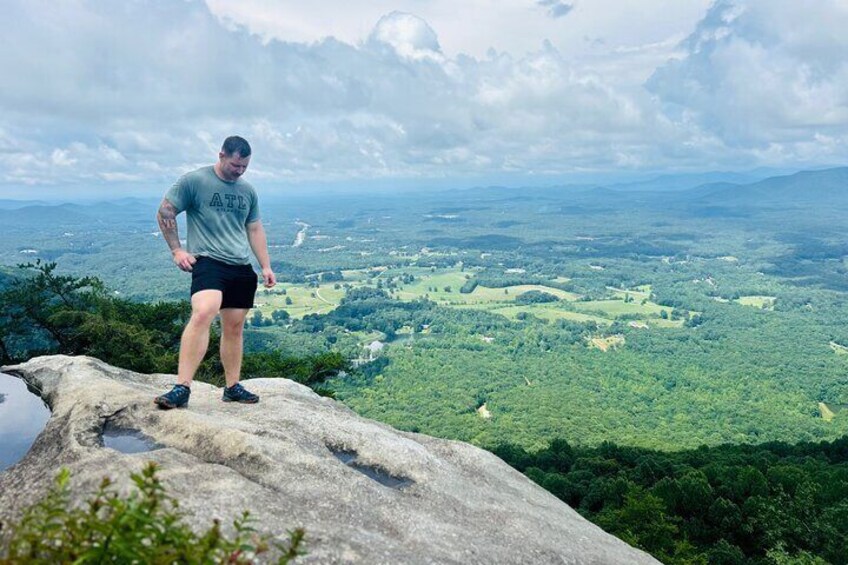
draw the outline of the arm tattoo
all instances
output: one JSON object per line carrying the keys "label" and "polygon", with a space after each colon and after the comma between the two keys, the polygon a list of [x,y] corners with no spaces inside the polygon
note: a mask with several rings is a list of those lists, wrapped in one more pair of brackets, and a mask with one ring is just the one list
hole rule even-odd
{"label": "arm tattoo", "polygon": [[180,244],[176,219],[177,211],[173,204],[164,198],[157,213],[157,218],[160,230],[170,249],[173,251],[180,248]]}

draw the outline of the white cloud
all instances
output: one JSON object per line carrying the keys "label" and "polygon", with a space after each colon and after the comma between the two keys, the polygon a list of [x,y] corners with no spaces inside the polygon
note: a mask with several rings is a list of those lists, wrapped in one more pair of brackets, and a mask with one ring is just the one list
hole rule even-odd
{"label": "white cloud", "polygon": [[[346,27],[338,17],[354,14],[350,5],[333,2],[342,16],[330,16],[326,29],[316,23],[312,7],[247,0],[237,7],[212,0],[113,3],[102,0],[12,0],[0,60],[4,70],[0,122],[0,184],[25,184],[143,180],[162,187],[180,173],[213,159],[224,136],[239,132],[253,143],[256,155],[249,174],[262,181],[315,181],[384,178],[493,178],[500,174],[568,176],[571,172],[752,167],[784,160],[813,164],[831,159],[846,147],[845,76],[844,9],[834,1],[806,11],[809,25],[790,4],[772,2],[716,3],[697,26],[678,1],[652,0],[636,7],[606,0],[576,3],[566,18],[550,18],[543,9],[566,3],[506,2],[498,13],[490,0],[474,0],[455,9],[454,18],[498,24],[477,40],[472,56],[455,52],[457,31],[447,19],[445,1],[398,0],[398,6],[415,5],[428,14],[384,10],[363,29],[357,16]],[[534,43],[531,50],[506,51],[497,40],[510,34],[503,13],[512,18],[512,32]],[[561,31],[582,24],[582,34],[537,36],[538,30]],[[367,14],[385,6],[381,0],[357,6]],[[344,39],[325,38],[336,31]]]}
{"label": "white cloud", "polygon": [[310,44],[331,37],[355,46],[367,38],[381,17],[394,11],[414,14],[424,20],[438,33],[442,51],[451,58],[461,53],[483,58],[489,49],[518,55],[537,49],[543,39],[549,39],[558,50],[570,57],[595,48],[587,44],[585,37],[604,39],[610,47],[617,45],[639,45],[659,42],[673,35],[689,33],[713,0],[642,0],[638,2],[617,0],[592,0],[588,2],[553,2],[559,5],[574,5],[567,17],[551,18],[549,11],[534,0],[373,0],[366,1],[335,0],[307,3],[297,0],[240,0],[237,8],[230,0],[205,0],[211,11],[232,27],[244,26],[265,41],[275,40]]}
{"label": "white cloud", "polygon": [[379,19],[369,38],[370,42],[376,44],[384,44],[392,47],[399,56],[413,60],[427,59],[438,62],[444,61],[436,34],[430,26],[422,19],[414,15],[395,11]]}
{"label": "white cloud", "polygon": [[56,148],[53,152],[51,156],[51,160],[54,165],[61,167],[65,167],[70,166],[76,163],[78,161],[76,159],[69,157],[69,152],[66,150]]}
{"label": "white cloud", "polygon": [[[660,67],[649,81],[647,86],[668,104],[669,113],[689,113],[700,127],[717,135],[728,145],[755,148],[758,155],[769,155],[768,146],[783,148],[773,154],[793,159],[792,145],[798,147],[800,157],[808,152],[800,150],[816,139],[845,140],[848,130],[848,37],[843,31],[848,28],[848,4],[835,0],[820,0],[805,3],[762,0],[721,0],[715,4],[685,44],[685,56]],[[822,143],[819,158],[840,156],[829,153],[830,143]]]}

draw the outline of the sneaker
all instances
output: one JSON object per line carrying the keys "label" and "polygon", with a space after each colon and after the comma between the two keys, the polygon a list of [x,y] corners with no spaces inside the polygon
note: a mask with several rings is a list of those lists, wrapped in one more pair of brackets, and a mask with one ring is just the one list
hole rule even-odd
{"label": "sneaker", "polygon": [[228,402],[236,402],[250,404],[257,403],[259,399],[258,395],[252,393],[246,390],[240,383],[237,383],[231,387],[225,387],[223,393],[223,401]]}
{"label": "sneaker", "polygon": [[190,395],[190,387],[180,384],[176,384],[169,392],[154,399],[154,403],[161,409],[183,408],[187,406]]}

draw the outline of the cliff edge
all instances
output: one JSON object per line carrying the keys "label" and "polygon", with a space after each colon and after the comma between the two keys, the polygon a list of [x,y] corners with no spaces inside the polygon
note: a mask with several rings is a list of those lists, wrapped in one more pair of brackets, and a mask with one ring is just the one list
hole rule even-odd
{"label": "cliff edge", "polygon": [[[129,488],[129,474],[151,459],[160,465],[160,475],[169,493],[178,498],[188,522],[199,529],[218,516],[226,525],[247,508],[262,531],[281,535],[297,526],[306,528],[306,554],[297,563],[402,563],[653,564],[659,561],[609,535],[492,454],[468,444],[403,432],[361,417],[339,403],[316,395],[309,388],[284,379],[252,379],[249,387],[262,396],[260,404],[249,406],[221,402],[221,390],[205,383],[194,383],[188,409],[157,411],[151,400],[175,381],[172,375],[146,375],[116,368],[90,357],[46,356],[1,370],[21,377],[38,390],[52,409],[52,416],[25,459],[0,474],[0,520],[13,519],[47,491],[61,465],[71,469],[73,490],[81,499],[109,475],[123,488]],[[128,454],[104,445],[104,434],[141,433],[154,444],[149,451]]]}

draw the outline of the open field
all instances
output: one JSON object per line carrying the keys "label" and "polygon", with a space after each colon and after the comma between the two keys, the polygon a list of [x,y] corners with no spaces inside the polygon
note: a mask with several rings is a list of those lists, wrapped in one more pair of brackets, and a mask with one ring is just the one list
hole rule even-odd
{"label": "open field", "polygon": [[625,345],[625,338],[620,335],[612,335],[614,336],[590,338],[588,346],[591,348],[596,348],[604,352],[616,349]]}
{"label": "open field", "polygon": [[613,291],[616,297],[624,299],[626,297],[632,297],[634,301],[640,302],[643,300],[649,300],[651,293],[651,289],[650,285],[642,285],[634,289],[623,289],[607,286],[606,289]]}
{"label": "open field", "polygon": [[[345,292],[343,288],[337,289],[333,288],[334,283],[328,283],[315,288],[307,285],[294,285],[286,283],[281,283],[274,289],[269,291],[263,288],[258,289],[255,301],[258,310],[262,312],[264,317],[269,318],[274,310],[285,310],[292,318],[299,319],[310,314],[325,314],[335,309],[343,297]],[[292,304],[286,305],[286,297],[291,298]],[[284,296],[279,292],[283,289],[287,292]]]}
{"label": "open field", "polygon": [[[404,300],[413,300],[422,297],[426,294],[429,294],[431,299],[437,300],[445,296],[459,295],[459,289],[467,282],[466,273],[459,271],[449,271],[447,272],[441,272],[421,274],[417,274],[410,272],[407,274],[413,274],[416,278],[414,282],[410,284],[401,285],[402,289],[398,292],[398,297]],[[445,287],[450,287],[451,292],[445,292]]]}
{"label": "open field", "polygon": [[597,301],[575,302],[574,306],[576,310],[590,313],[594,311],[602,312],[607,317],[615,317],[628,314],[648,317],[661,316],[661,312],[665,311],[670,316],[672,308],[655,304],[647,301],[644,305],[637,301],[627,303],[622,300],[599,300]]}
{"label": "open field", "polygon": [[601,325],[610,325],[613,320],[599,316],[581,313],[558,308],[555,303],[524,305],[517,305],[513,303],[479,303],[481,304],[454,305],[458,307],[483,310],[499,314],[511,319],[516,319],[521,312],[526,312],[536,317],[550,321],[562,319],[578,322],[595,322]]}
{"label": "open field", "polygon": [[752,295],[748,296],[742,296],[734,301],[745,306],[749,306],[764,309],[773,309],[776,297],[772,296],[756,295]]}
{"label": "open field", "polygon": [[820,413],[822,419],[828,422],[832,421],[835,416],[834,412],[830,410],[830,409],[824,402],[819,402],[818,405]]}
{"label": "open field", "polygon": [[492,288],[477,286],[472,293],[465,294],[459,293],[457,289],[450,293],[441,293],[437,296],[431,293],[430,298],[447,305],[498,304],[512,304],[517,296],[533,290],[554,295],[561,300],[572,301],[578,298],[578,295],[554,288],[541,285],[518,285],[502,288]]}
{"label": "open field", "polygon": [[828,344],[837,355],[848,355],[848,347],[837,343],[832,341]]}
{"label": "open field", "polygon": [[[550,321],[563,319],[579,322],[595,322],[602,325],[609,325],[621,315],[638,316],[641,323],[660,328],[681,327],[684,321],[670,319],[672,308],[658,305],[648,300],[651,294],[651,285],[643,285],[634,289],[609,288],[618,299],[581,301],[578,294],[543,285],[529,284],[495,288],[478,285],[472,293],[463,294],[458,291],[474,274],[473,270],[464,271],[457,268],[436,270],[425,267],[396,268],[376,267],[371,269],[343,270],[344,284],[354,288],[380,284],[397,299],[409,301],[425,297],[443,306],[484,310],[515,319],[523,312]],[[304,284],[282,283],[273,291],[260,290],[257,296],[258,309],[268,318],[275,309],[285,309],[293,319],[299,319],[311,314],[322,314],[332,311],[344,296],[344,288],[334,289],[335,283],[325,283],[315,287]],[[544,292],[556,296],[561,302],[538,303],[522,305],[514,303],[517,297],[529,291]],[[401,277],[415,277],[411,282],[403,283]],[[286,305],[286,296],[291,297],[292,305]],[[278,289],[286,289],[287,295],[281,295]],[[669,319],[660,318],[664,311]],[[557,282],[568,282],[563,276]],[[632,301],[624,302],[628,296]]]}

